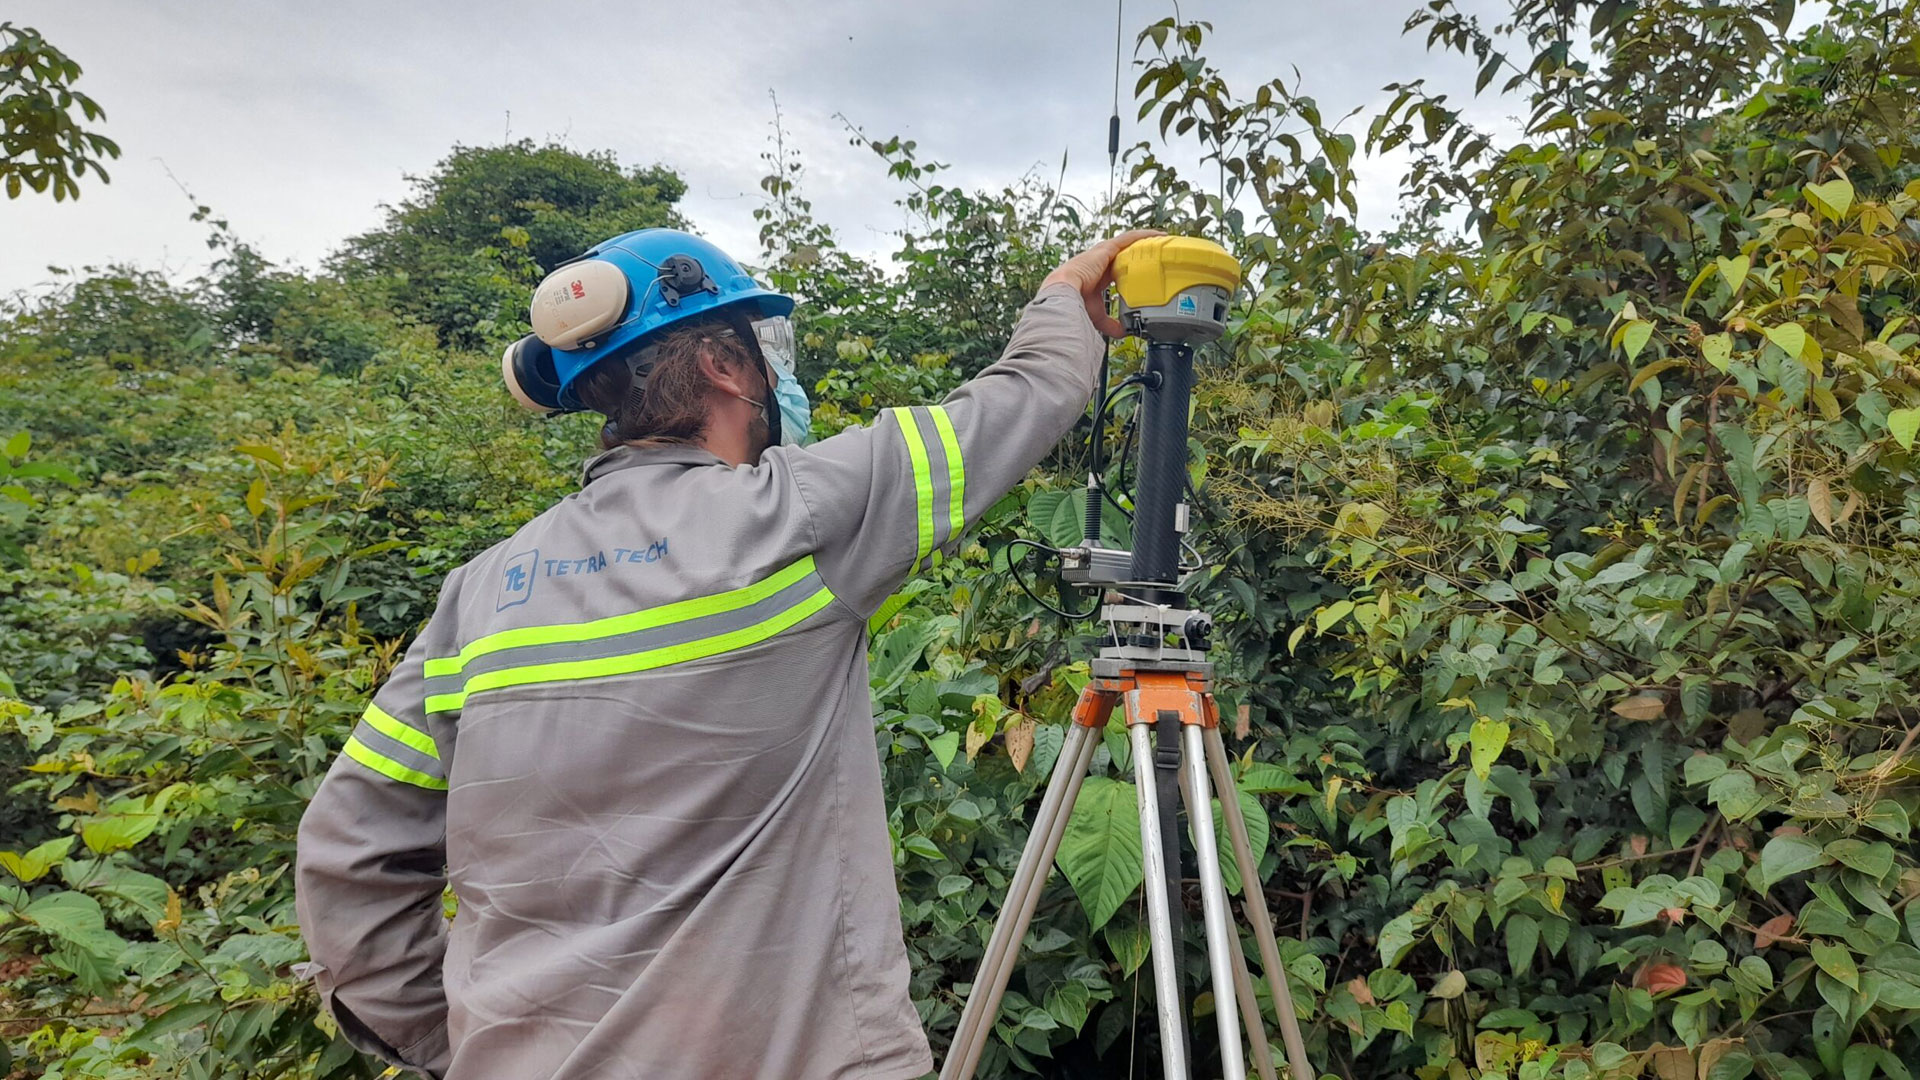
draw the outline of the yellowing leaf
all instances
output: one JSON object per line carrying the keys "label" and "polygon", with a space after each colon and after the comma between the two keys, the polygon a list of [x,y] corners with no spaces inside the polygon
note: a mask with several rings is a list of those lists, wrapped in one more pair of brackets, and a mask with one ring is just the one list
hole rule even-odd
{"label": "yellowing leaf", "polygon": [[1622,344],[1629,362],[1634,361],[1650,339],[1654,329],[1651,323],[1637,320],[1627,324],[1623,329],[1620,336]]}
{"label": "yellowing leaf", "polygon": [[162,918],[154,923],[154,929],[156,933],[163,936],[178,930],[181,926],[183,915],[183,907],[180,895],[169,886],[167,893],[168,897]]}
{"label": "yellowing leaf", "polygon": [[1670,369],[1685,366],[1685,361],[1670,358],[1649,363],[1639,370],[1633,377],[1629,385],[1629,394],[1637,390],[1647,381]]}
{"label": "yellowing leaf", "polygon": [[1808,338],[1805,330],[1797,324],[1791,323],[1768,328],[1766,332],[1767,338],[1789,356],[1796,359],[1800,358],[1805,349]]}
{"label": "yellowing leaf", "polygon": [[1483,780],[1488,778],[1490,767],[1507,745],[1511,730],[1509,724],[1482,716],[1476,720],[1469,731],[1471,765],[1475,774]]}
{"label": "yellowing leaf", "polygon": [[1315,617],[1317,632],[1324,634],[1331,627],[1354,611],[1354,603],[1347,600],[1342,600],[1317,612]]}
{"label": "yellowing leaf", "polygon": [[30,883],[43,876],[65,858],[75,839],[71,834],[44,842],[22,855],[11,851],[0,851],[0,867],[5,869],[22,883]]}
{"label": "yellowing leaf", "polygon": [[1376,536],[1389,517],[1388,512],[1385,508],[1370,502],[1357,502],[1342,506],[1336,516],[1335,527],[1337,532],[1371,538]]}
{"label": "yellowing leaf", "polygon": [[1829,485],[1824,478],[1816,477],[1808,482],[1807,497],[1812,516],[1826,531],[1831,532],[1833,527],[1832,502]]}
{"label": "yellowing leaf", "polygon": [[250,443],[237,445],[235,450],[265,463],[278,467],[284,467],[285,463],[284,458],[277,449],[265,444]]}
{"label": "yellowing leaf", "polygon": [[1807,184],[1802,190],[1816,206],[1827,211],[1836,220],[1844,218],[1854,199],[1854,188],[1844,176],[1819,184]]}
{"label": "yellowing leaf", "polygon": [[1905,408],[1891,411],[1887,416],[1888,429],[1903,448],[1912,449],[1916,438],[1916,434],[1920,434],[1920,408]]}
{"label": "yellowing leaf", "polygon": [[966,756],[969,761],[974,760],[978,752],[990,739],[994,731],[994,723],[991,719],[979,718],[969,724],[965,733],[965,748]]}
{"label": "yellowing leaf", "polygon": [[1737,294],[1750,270],[1751,264],[1749,257],[1743,254],[1730,259],[1722,257],[1716,259],[1716,265],[1721,276],[1728,286],[1730,295]]}
{"label": "yellowing leaf", "polygon": [[1456,970],[1451,970],[1441,976],[1434,984],[1429,995],[1439,999],[1450,999],[1460,997],[1467,988],[1467,979],[1463,972]]}
{"label": "yellowing leaf", "polygon": [[1820,412],[1824,420],[1831,421],[1839,420],[1842,415],[1842,409],[1837,399],[1831,390],[1825,386],[1816,385],[1811,388],[1810,395]]}
{"label": "yellowing leaf", "polygon": [[1849,491],[1847,498],[1843,504],[1836,518],[1838,522],[1845,523],[1859,507],[1859,497],[1857,492]]}
{"label": "yellowing leaf", "polygon": [[1729,334],[1721,332],[1703,338],[1700,345],[1703,357],[1716,369],[1724,373],[1729,370],[1732,347],[1732,341]]}
{"label": "yellowing leaf", "polygon": [[1673,502],[1673,514],[1676,525],[1683,524],[1683,514],[1687,499],[1692,490],[1693,486],[1707,466],[1707,462],[1698,462],[1688,468],[1676,490]]}
{"label": "yellowing leaf", "polygon": [[1287,646],[1290,655],[1295,654],[1298,645],[1305,635],[1309,628],[1306,623],[1301,623],[1289,634]]}
{"label": "yellowing leaf", "polygon": [[1664,714],[1666,707],[1666,700],[1659,694],[1648,693],[1631,696],[1616,702],[1612,707],[1612,711],[1617,715],[1630,720],[1649,721],[1657,718]]}

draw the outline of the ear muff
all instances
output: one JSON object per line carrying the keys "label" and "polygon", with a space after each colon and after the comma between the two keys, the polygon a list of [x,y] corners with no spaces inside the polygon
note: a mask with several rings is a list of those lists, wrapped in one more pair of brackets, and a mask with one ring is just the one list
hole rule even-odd
{"label": "ear muff", "polygon": [[620,323],[628,305],[629,281],[620,268],[605,260],[589,258],[563,265],[547,276],[535,291],[530,312],[530,321],[535,334],[550,348],[569,351],[594,348],[597,337]]}
{"label": "ear muff", "polygon": [[542,415],[564,411],[561,399],[561,388],[551,348],[536,335],[528,335],[507,346],[502,358],[502,376],[511,394],[523,407]]}

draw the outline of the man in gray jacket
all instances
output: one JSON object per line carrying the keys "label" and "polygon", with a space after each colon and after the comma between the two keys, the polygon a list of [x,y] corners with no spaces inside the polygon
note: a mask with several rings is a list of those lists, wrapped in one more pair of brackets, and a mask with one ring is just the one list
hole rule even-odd
{"label": "man in gray jacket", "polygon": [[[907,576],[955,551],[964,531],[1069,431],[1093,393],[1104,333],[1119,334],[1102,299],[1114,255],[1145,232],[1109,239],[1058,268],[1025,311],[1003,357],[938,405],[886,411],[877,423],[802,448],[806,412],[789,368],[788,300],[763,290],[716,247],[681,232],[650,230],[615,238],[555,272],[535,293],[534,334],[510,349],[503,368],[516,398],[541,411],[590,408],[609,417],[583,488],[447,577],[431,619],[377,694],[311,803],[298,835],[297,908],[318,990],[353,1045],[427,1076],[453,1078],[907,1080],[933,1068],[912,1002],[872,723],[866,648],[869,621]],[[447,885],[458,901],[450,924],[442,912]]]}

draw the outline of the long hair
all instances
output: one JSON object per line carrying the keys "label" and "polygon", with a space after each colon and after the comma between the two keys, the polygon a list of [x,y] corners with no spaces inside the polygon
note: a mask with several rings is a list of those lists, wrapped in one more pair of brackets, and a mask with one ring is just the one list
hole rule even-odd
{"label": "long hair", "polygon": [[582,403],[608,417],[599,437],[603,449],[633,442],[680,444],[696,442],[706,433],[709,421],[709,383],[699,364],[704,355],[725,367],[737,367],[752,372],[765,391],[765,373],[751,325],[742,313],[723,311],[669,330],[654,346],[643,386],[637,387],[627,359],[618,357],[606,358],[581,375],[576,389]]}

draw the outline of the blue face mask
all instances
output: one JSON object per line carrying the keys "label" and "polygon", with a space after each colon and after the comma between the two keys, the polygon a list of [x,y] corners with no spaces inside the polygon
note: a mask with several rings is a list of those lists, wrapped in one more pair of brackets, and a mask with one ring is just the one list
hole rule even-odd
{"label": "blue face mask", "polygon": [[762,353],[776,374],[772,390],[773,404],[779,411],[782,445],[801,446],[812,442],[810,401],[794,373],[795,355],[795,339],[790,321],[782,316],[760,320],[754,323],[756,337]]}

